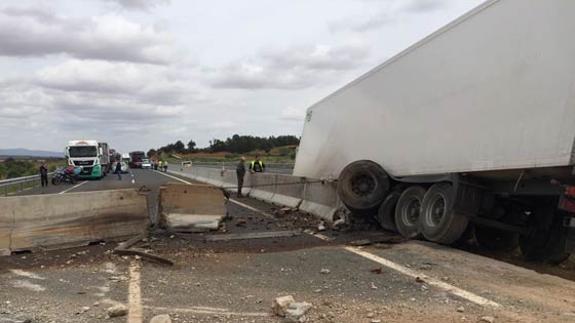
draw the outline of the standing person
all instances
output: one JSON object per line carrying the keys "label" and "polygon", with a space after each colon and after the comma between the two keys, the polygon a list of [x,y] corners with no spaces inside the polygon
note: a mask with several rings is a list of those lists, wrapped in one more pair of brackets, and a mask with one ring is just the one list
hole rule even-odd
{"label": "standing person", "polygon": [[244,181],[245,174],[246,172],[245,161],[245,157],[242,156],[236,167],[237,183],[238,183],[237,192],[237,197],[240,198],[242,197],[242,189]]}
{"label": "standing person", "polygon": [[43,162],[40,167],[39,169],[41,180],[41,186],[43,187],[47,187],[48,185],[48,169],[45,163]]}
{"label": "standing person", "polygon": [[163,163],[162,159],[161,161],[160,159],[158,162],[158,168],[161,172],[162,171]]}
{"label": "standing person", "polygon": [[168,166],[168,161],[164,161],[163,165],[164,164],[163,168],[164,166],[164,172],[167,172]]}
{"label": "standing person", "polygon": [[120,180],[122,180],[121,172],[122,174],[121,163],[119,162],[117,162],[115,168],[115,172],[118,176],[118,180],[122,181]]}
{"label": "standing person", "polygon": [[256,155],[254,160],[251,162],[250,167],[250,172],[253,173],[260,173],[265,171],[265,166],[263,162],[259,159],[259,155]]}

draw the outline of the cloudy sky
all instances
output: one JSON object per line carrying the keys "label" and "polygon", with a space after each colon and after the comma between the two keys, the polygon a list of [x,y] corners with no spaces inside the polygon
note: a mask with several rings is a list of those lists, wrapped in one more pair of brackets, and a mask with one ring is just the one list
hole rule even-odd
{"label": "cloudy sky", "polygon": [[164,0],[1,0],[0,5],[0,148],[23,148],[61,151],[69,139],[95,139],[109,141],[112,146],[124,151],[156,147],[181,139],[186,142],[191,138],[204,147],[212,138],[224,138],[235,133],[264,136],[288,134],[301,135],[305,108],[479,4],[482,0]]}

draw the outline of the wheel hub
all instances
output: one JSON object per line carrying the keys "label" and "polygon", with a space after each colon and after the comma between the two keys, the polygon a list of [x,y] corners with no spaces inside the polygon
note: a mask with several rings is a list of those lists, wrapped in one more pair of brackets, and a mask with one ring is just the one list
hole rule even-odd
{"label": "wheel hub", "polygon": [[374,178],[366,174],[362,174],[352,178],[351,183],[352,191],[356,194],[360,196],[365,196],[371,194],[375,190],[376,184]]}
{"label": "wheel hub", "polygon": [[417,199],[412,199],[406,206],[403,212],[403,222],[411,226],[415,225],[418,221],[420,210],[420,201]]}
{"label": "wheel hub", "polygon": [[442,195],[437,195],[431,205],[427,214],[427,222],[433,226],[438,226],[441,222],[445,215],[446,211],[446,202]]}

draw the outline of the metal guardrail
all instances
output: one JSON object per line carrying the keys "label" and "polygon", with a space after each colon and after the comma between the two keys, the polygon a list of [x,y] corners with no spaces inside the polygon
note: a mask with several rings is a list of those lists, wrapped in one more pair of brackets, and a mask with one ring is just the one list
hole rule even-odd
{"label": "metal guardrail", "polygon": [[[23,191],[25,189],[35,187],[41,185],[40,179],[40,175],[32,175],[29,176],[0,180],[0,194],[7,196],[11,194]],[[49,179],[53,173],[53,172],[49,173],[48,174]]]}
{"label": "metal guardrail", "polygon": [[[235,170],[236,168],[237,162],[206,162],[182,161],[181,164],[182,168],[189,167],[197,166],[202,167],[216,168],[230,170]],[[286,174],[290,174],[293,172],[294,164],[290,163],[265,163],[266,168],[266,172],[273,173]],[[250,162],[246,161],[246,168],[249,167],[249,163]]]}

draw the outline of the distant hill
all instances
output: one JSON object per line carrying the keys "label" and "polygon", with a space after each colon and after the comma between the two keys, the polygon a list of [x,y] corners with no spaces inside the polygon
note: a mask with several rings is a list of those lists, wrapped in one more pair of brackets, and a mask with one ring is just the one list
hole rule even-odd
{"label": "distant hill", "polygon": [[22,156],[31,157],[35,157],[56,158],[64,158],[64,152],[56,152],[36,150],[32,150],[20,148],[16,148],[14,149],[0,149],[0,156],[13,157],[18,157]]}

